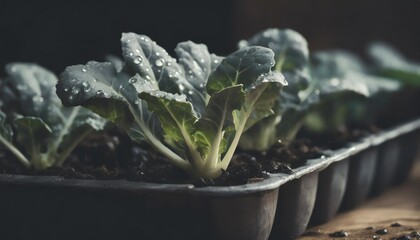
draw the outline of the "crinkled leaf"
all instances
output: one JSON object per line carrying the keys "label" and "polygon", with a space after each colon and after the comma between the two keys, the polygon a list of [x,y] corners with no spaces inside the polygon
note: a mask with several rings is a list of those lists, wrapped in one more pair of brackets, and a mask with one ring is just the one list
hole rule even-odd
{"label": "crinkled leaf", "polygon": [[[123,55],[126,64],[133,73],[137,73],[146,80],[150,80],[152,85],[157,89],[171,93],[185,94],[188,100],[195,103],[194,108],[199,113],[203,113],[206,102],[206,97],[203,90],[206,83],[207,77],[200,79],[191,76],[190,71],[194,74],[200,74],[200,72],[209,71],[215,66],[214,61],[221,61],[217,56],[209,54],[207,48],[203,45],[190,42],[179,43],[175,51],[180,57],[181,65],[177,63],[176,59],[172,58],[166,51],[147,36],[133,33],[124,33],[121,40]],[[193,59],[198,59],[200,64],[196,66],[189,63]],[[208,65],[210,68],[205,67]],[[186,67],[188,64],[189,68]]]}
{"label": "crinkled leaf", "polygon": [[394,79],[398,79],[403,83],[409,85],[416,86],[420,86],[420,63],[416,62],[412,62],[408,60],[400,53],[395,49],[388,45],[384,43],[372,43],[368,49],[368,53],[371,58],[375,64],[378,71],[380,75]]}
{"label": "crinkled leaf", "polygon": [[131,78],[127,75],[123,73],[117,73],[112,64],[108,63],[100,63],[91,61],[84,65],[78,65],[67,67],[64,72],[60,75],[60,80],[57,85],[57,94],[62,100],[64,105],[69,106],[83,105],[103,117],[113,122],[124,129],[129,129],[132,125],[135,119],[130,109],[139,114],[141,121],[147,122],[152,116],[147,110],[146,104],[137,97],[138,93],[145,90],[153,90],[154,88],[149,81],[144,79],[138,75]]}
{"label": "crinkled leaf", "polygon": [[[76,146],[63,145],[63,139],[70,139],[74,130],[80,134],[82,129],[87,133],[93,129],[98,130],[103,128],[105,121],[97,115],[85,109],[79,107],[75,108],[67,108],[63,106],[60,100],[55,93],[55,86],[57,79],[53,73],[35,64],[15,63],[6,65],[7,79],[7,85],[13,94],[9,94],[9,98],[6,108],[11,116],[25,116],[16,120],[16,124],[21,128],[18,137],[26,149],[36,149],[31,142],[23,140],[29,135],[40,134],[31,138],[39,140],[39,144],[46,144],[44,147],[48,153],[46,156],[32,156],[33,161],[37,168],[48,167],[34,162],[44,160],[47,161],[49,166],[57,162],[57,151],[60,147],[67,150],[68,154]],[[40,151],[32,151],[31,154],[41,154]],[[63,154],[58,158],[65,158],[67,155]],[[50,133],[46,134],[46,128]],[[24,144],[32,144],[27,146]]]}
{"label": "crinkled leaf", "polygon": [[278,29],[267,29],[255,35],[248,40],[244,40],[240,42],[240,47],[249,46],[261,46],[269,48],[274,51],[276,64],[274,69],[281,71],[297,70],[302,70],[307,68],[309,52],[306,39],[302,35],[295,31],[290,29],[286,29],[282,30]]}
{"label": "crinkled leaf", "polygon": [[[62,131],[68,131],[69,128],[75,128],[83,121],[94,129],[98,130],[102,128],[105,123],[99,116],[85,109],[73,108],[67,108],[63,106],[60,100],[55,93],[55,86],[58,80],[56,76],[51,72],[39,66],[34,64],[15,63],[7,65],[6,70],[8,74],[8,83],[13,90],[20,109],[18,113],[24,116],[29,116],[38,117],[44,121],[53,131],[54,136],[66,135]],[[74,118],[81,122],[73,122]]]}
{"label": "crinkled leaf", "polygon": [[206,89],[205,89],[209,75],[220,63],[223,58],[209,53],[206,45],[202,44],[196,44],[190,41],[179,43],[175,49],[176,53],[179,58],[179,63],[184,70],[187,80],[197,89],[204,95],[206,94]]}
{"label": "crinkled leaf", "polygon": [[308,87],[310,79],[307,73],[309,60],[309,53],[307,41],[302,35],[295,31],[290,29],[267,29],[255,35],[248,40],[243,40],[239,43],[240,47],[249,46],[261,46],[270,48],[275,54],[275,59],[276,63],[274,69],[283,73],[289,84],[288,87],[283,90],[292,93],[296,95],[298,91],[302,90]]}
{"label": "crinkled leaf", "polygon": [[[253,36],[247,41],[244,40],[240,42],[240,47],[251,45],[255,45],[267,47],[274,51],[276,64],[273,69],[281,71],[288,83],[287,87],[281,89],[276,91],[274,87],[267,89],[267,97],[270,102],[259,117],[255,118],[254,122],[249,121],[247,128],[251,127],[243,136],[240,143],[241,148],[261,151],[266,150],[274,144],[279,137],[285,134],[285,128],[290,129],[294,123],[284,121],[283,114],[299,111],[305,112],[311,103],[307,98],[311,94],[301,94],[303,90],[310,91],[308,88],[311,79],[308,73],[309,53],[307,42],[304,37],[297,32],[289,29],[279,30],[281,29],[268,29]],[[288,127],[277,127],[280,123]],[[298,128],[299,124],[295,123],[294,129]],[[276,128],[279,128],[282,132],[278,132]],[[272,105],[275,116],[271,110]],[[264,107],[266,105],[260,104]]]}
{"label": "crinkled leaf", "polygon": [[264,47],[252,46],[254,47],[245,47],[231,54],[222,60],[221,64],[210,74],[207,85],[207,91],[210,95],[227,87],[243,84],[244,89],[249,87],[263,74],[269,73],[274,65],[274,54],[272,50]]}

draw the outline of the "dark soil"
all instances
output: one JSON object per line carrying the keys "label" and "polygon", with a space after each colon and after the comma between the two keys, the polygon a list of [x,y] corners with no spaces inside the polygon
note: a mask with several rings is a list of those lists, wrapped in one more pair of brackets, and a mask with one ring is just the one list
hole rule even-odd
{"label": "dark soil", "polygon": [[286,145],[277,143],[268,152],[238,151],[228,168],[219,178],[211,180],[193,179],[183,171],[171,165],[160,155],[146,145],[135,144],[125,136],[117,132],[110,134],[92,134],[78,146],[63,167],[53,167],[40,172],[29,171],[23,168],[13,156],[7,152],[0,153],[0,173],[32,175],[56,175],[71,179],[126,179],[132,181],[139,181],[157,183],[191,183],[197,186],[222,186],[239,185],[262,180],[268,177],[268,173],[282,173],[291,174],[295,168],[305,165],[307,160],[322,157],[322,148],[331,148],[344,146],[344,143],[364,136],[369,131],[360,131],[356,130],[349,134],[338,135],[335,141],[325,140],[325,137],[311,141],[300,139]]}
{"label": "dark soil", "polygon": [[370,135],[371,134],[377,133],[381,130],[376,126],[372,125],[370,126],[355,126],[351,127],[351,130],[345,131],[341,131],[332,133],[324,134],[317,134],[311,133],[303,129],[298,133],[298,138],[308,139],[312,139],[309,144],[311,146],[317,146],[322,149],[329,149],[334,150],[342,148],[347,147],[348,144],[352,142],[356,142],[362,138]]}

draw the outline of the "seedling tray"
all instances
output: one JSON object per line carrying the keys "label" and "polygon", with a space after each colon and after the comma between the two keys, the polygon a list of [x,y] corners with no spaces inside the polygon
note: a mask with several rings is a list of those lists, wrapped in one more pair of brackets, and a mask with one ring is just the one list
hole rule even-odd
{"label": "seedling tray", "polygon": [[334,216],[340,208],[344,210],[351,209],[370,196],[379,194],[392,185],[403,181],[415,159],[419,141],[420,118],[348,144],[347,148],[325,151],[323,158],[309,160],[307,165],[295,169],[293,174],[271,174],[269,178],[263,181],[239,186],[196,188],[192,185],[140,183],[123,180],[75,180],[52,176],[29,176],[0,174],[0,239],[164,239],[224,239],[257,240],[294,238],[303,232],[309,224],[321,224]]}

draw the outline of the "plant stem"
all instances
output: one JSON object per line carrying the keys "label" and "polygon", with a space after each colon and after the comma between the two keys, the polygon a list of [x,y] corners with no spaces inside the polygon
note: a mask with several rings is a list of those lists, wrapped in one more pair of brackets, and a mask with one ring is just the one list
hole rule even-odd
{"label": "plant stem", "polygon": [[0,141],[8,150],[12,152],[25,168],[29,169],[31,166],[31,164],[29,160],[16,148],[9,142],[1,136],[0,137]]}
{"label": "plant stem", "polygon": [[170,162],[184,170],[188,172],[191,172],[191,164],[187,161],[183,159],[180,157],[170,149],[161,143],[149,130],[145,124],[142,119],[139,118],[137,114],[135,114],[136,112],[132,106],[129,106],[131,112],[132,112],[136,122],[142,131],[146,138],[147,142],[153,146],[157,151],[167,157]]}

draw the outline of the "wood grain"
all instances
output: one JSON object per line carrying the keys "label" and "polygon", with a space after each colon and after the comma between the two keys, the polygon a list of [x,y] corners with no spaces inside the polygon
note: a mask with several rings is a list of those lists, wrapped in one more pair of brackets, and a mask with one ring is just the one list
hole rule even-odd
{"label": "wood grain", "polygon": [[[335,239],[328,234],[343,230],[349,234],[348,237],[336,238],[339,239],[374,239],[374,236],[379,237],[375,239],[389,239],[396,237],[400,237],[406,234],[410,234],[414,231],[420,232],[420,161],[417,161],[409,180],[404,184],[393,188],[387,191],[379,197],[371,199],[367,201],[357,208],[351,211],[339,214],[329,222],[323,225],[313,227],[307,230],[299,239],[303,240],[316,239]],[[385,228],[388,230],[388,234],[381,235],[374,232]],[[391,224],[396,222],[402,225],[399,227],[391,227]]]}

